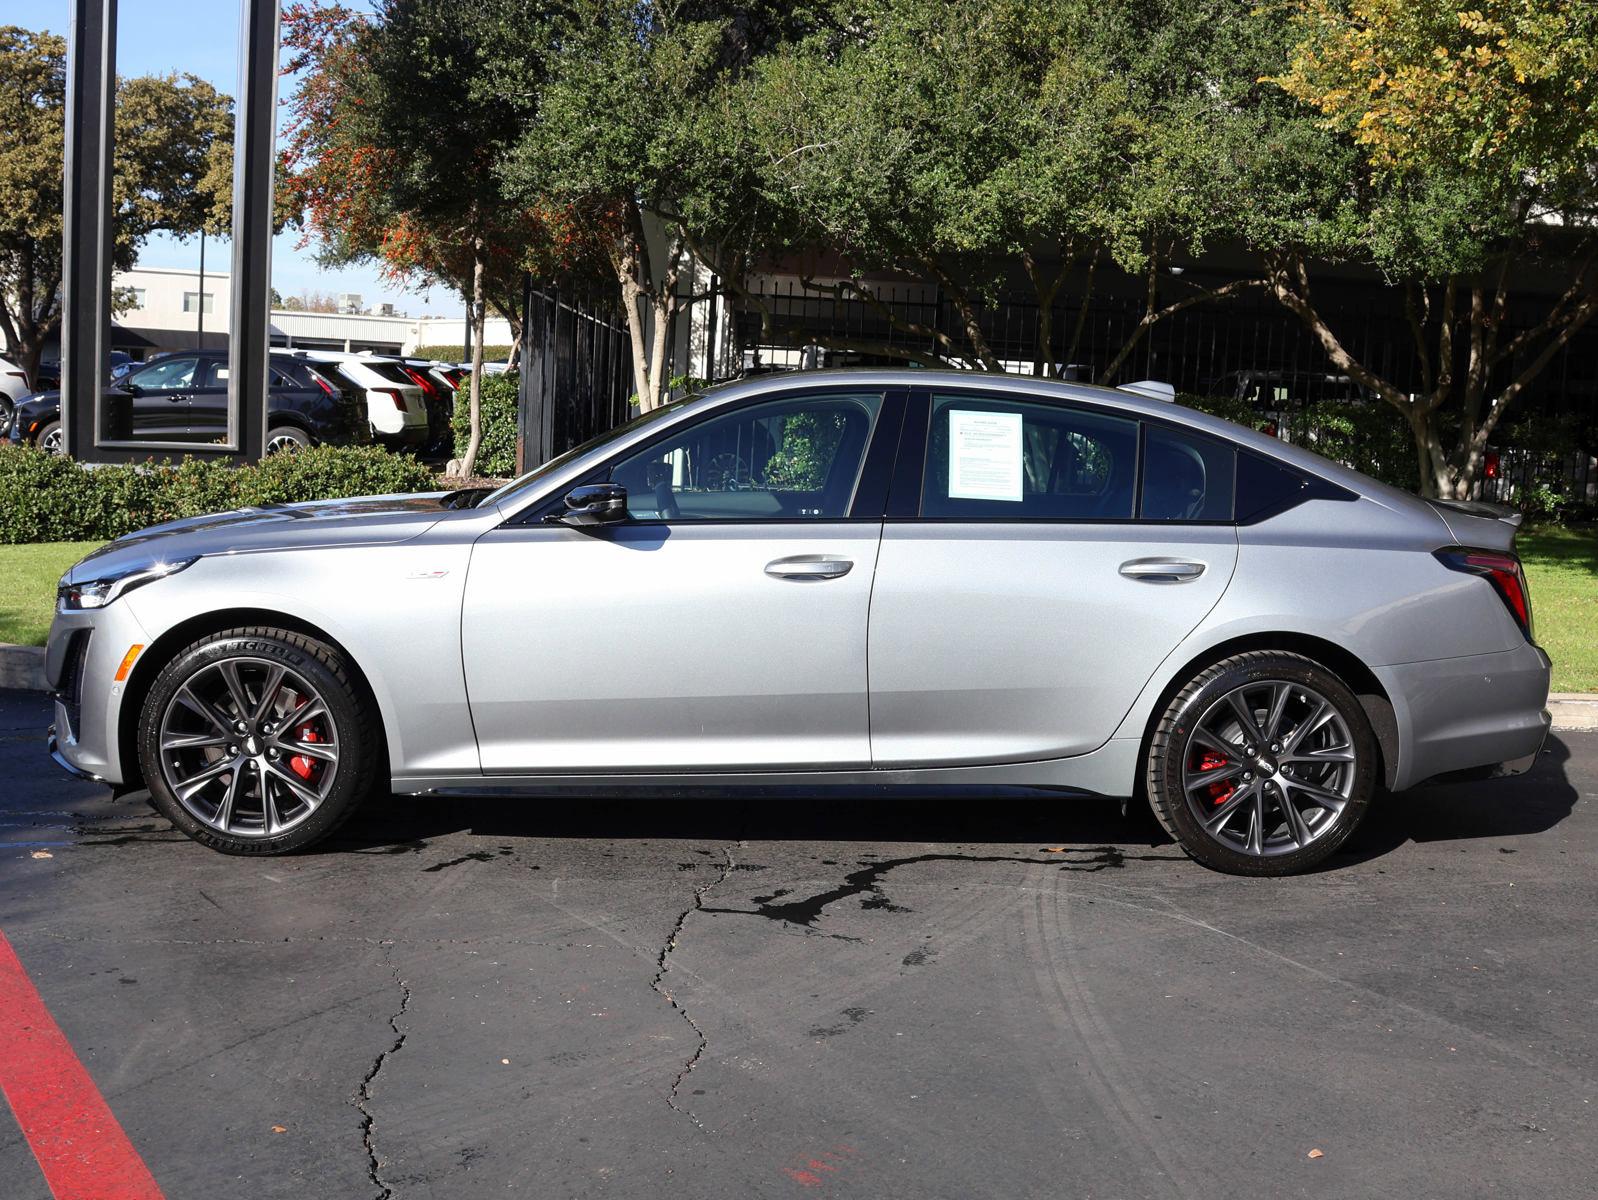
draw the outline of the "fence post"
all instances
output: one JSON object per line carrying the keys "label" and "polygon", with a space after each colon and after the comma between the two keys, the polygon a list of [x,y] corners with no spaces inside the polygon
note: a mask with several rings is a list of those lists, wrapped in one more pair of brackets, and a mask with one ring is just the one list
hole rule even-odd
{"label": "fence post", "polygon": [[110,340],[113,153],[116,81],[116,0],[73,0],[70,22],[65,147],[60,401],[65,452],[74,457],[85,457],[97,444],[101,387]]}

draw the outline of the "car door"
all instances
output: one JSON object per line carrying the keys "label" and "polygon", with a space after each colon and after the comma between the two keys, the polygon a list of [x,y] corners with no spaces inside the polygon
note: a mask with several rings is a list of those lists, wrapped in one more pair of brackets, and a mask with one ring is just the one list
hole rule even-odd
{"label": "car door", "polygon": [[869,623],[873,762],[880,767],[1031,761],[1086,753],[1107,741],[1162,660],[1221,598],[1236,564],[1237,544],[1231,517],[1235,452],[1224,445],[1141,424],[1135,417],[1041,397],[950,390],[917,397],[911,406],[882,540]]}
{"label": "car door", "polygon": [[189,442],[194,440],[191,424],[193,394],[200,360],[196,355],[170,355],[129,373],[118,392],[128,398],[111,406],[113,427],[118,423],[118,413],[125,411],[132,426],[124,435],[135,439],[168,442]]}
{"label": "car door", "polygon": [[867,620],[885,488],[901,406],[881,393],[819,391],[741,404],[629,450],[587,480],[619,483],[628,489],[629,521],[585,531],[532,519],[499,527],[476,542],[464,595],[461,649],[484,772],[719,772],[866,766],[870,760],[866,675]]}
{"label": "car door", "polygon": [[228,434],[228,385],[229,365],[226,359],[208,358],[201,360],[191,397],[190,412],[191,438],[197,442],[210,442],[225,441]]}

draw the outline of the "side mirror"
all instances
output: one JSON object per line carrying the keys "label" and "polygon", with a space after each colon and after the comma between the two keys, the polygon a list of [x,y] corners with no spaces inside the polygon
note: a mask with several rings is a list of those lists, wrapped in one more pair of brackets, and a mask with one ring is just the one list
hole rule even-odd
{"label": "side mirror", "polygon": [[130,396],[138,396],[143,393],[143,389],[139,384],[129,381],[123,381],[120,389]]}
{"label": "side mirror", "polygon": [[625,487],[611,483],[576,487],[565,496],[566,511],[549,515],[545,521],[579,528],[620,523],[628,520],[627,493]]}

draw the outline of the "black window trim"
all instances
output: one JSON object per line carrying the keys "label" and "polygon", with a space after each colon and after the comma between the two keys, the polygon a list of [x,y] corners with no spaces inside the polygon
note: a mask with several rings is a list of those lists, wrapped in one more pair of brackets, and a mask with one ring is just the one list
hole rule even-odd
{"label": "black window trim", "polygon": [[611,455],[591,471],[569,484],[560,494],[528,507],[505,525],[509,527],[542,524],[545,518],[563,511],[565,494],[573,488],[606,481],[617,461],[641,454],[669,439],[683,435],[702,424],[759,405],[792,398],[880,394],[883,398],[874,422],[848,513],[839,517],[739,517],[682,519],[632,518],[612,526],[596,526],[582,532],[593,533],[609,529],[666,526],[812,526],[820,524],[878,524],[884,519],[884,505],[894,464],[899,461],[904,418],[911,389],[901,386],[866,387],[835,384],[757,392],[733,403],[716,407],[691,421],[675,424],[653,437]]}

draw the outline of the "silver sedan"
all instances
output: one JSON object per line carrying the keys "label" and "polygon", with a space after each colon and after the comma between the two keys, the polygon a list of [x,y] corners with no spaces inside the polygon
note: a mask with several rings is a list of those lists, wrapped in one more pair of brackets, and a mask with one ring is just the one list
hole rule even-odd
{"label": "silver sedan", "polygon": [[999,376],[911,371],[801,373],[726,386],[659,409],[496,490],[299,504],[172,522],[117,540],[64,576],[46,660],[57,703],[51,750],[67,769],[125,788],[147,786],[158,808],[196,841],[230,854],[280,854],[325,838],[368,793],[554,795],[596,788],[789,788],[1039,789],[1057,795],[1146,796],[1162,825],[1198,861],[1229,872],[1284,875],[1322,861],[1350,836],[1377,795],[1440,776],[1524,771],[1546,737],[1549,660],[1534,642],[1529,592],[1513,547],[1516,522],[1485,506],[1422,501],[1291,446],[1146,394]]}

